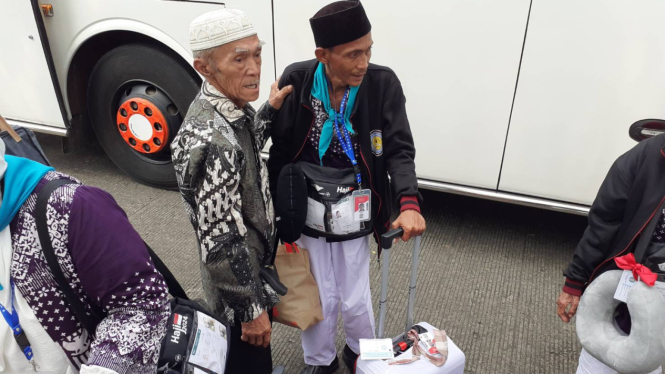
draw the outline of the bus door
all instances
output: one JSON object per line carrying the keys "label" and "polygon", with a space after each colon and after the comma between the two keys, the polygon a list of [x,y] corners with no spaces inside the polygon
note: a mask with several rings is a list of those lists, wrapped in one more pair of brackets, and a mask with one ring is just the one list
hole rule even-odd
{"label": "bus door", "polygon": [[56,88],[57,79],[53,69],[49,65],[50,54],[45,34],[41,8],[37,1],[13,1],[0,3],[0,114],[11,122],[16,121],[62,129],[63,134],[66,129],[67,117],[63,109],[61,94]]}

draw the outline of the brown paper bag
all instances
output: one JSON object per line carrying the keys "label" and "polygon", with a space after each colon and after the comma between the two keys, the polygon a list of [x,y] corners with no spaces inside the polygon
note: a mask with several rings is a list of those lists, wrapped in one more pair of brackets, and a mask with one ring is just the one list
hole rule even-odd
{"label": "brown paper bag", "polygon": [[317,285],[311,272],[309,260],[308,251],[295,245],[287,244],[278,246],[275,262],[280,281],[288,288],[288,292],[273,309],[273,320],[277,322],[304,330],[323,320],[323,314]]}

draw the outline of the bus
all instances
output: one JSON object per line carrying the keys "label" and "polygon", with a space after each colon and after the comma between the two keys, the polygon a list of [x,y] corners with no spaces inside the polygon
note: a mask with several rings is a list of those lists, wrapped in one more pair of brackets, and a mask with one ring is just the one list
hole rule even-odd
{"label": "bus", "polygon": [[[394,0],[363,0],[363,4],[373,25],[373,62],[393,68],[402,83],[407,100],[407,111],[417,150],[416,164],[421,188],[454,193],[585,215],[612,161],[635,144],[628,135],[629,126],[639,120],[665,118],[665,25],[660,18],[665,12],[665,2],[658,0],[631,1],[619,0],[422,0],[410,3]],[[265,41],[260,102],[267,99],[270,85],[290,63],[313,58],[314,43],[308,19],[330,0],[231,0],[227,1],[121,0],[29,0],[0,2],[0,113],[10,124],[61,136],[65,153],[96,137],[110,159],[133,179],[151,186],[170,189],[177,187],[168,147],[202,81],[193,68],[187,28],[192,19],[205,12],[223,7],[244,9],[256,27],[260,38]]]}

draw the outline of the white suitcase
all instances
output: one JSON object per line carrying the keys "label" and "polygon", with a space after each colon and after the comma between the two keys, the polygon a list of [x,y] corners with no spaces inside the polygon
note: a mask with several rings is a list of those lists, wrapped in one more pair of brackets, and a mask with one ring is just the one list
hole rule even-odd
{"label": "white suitcase", "polygon": [[[445,364],[440,367],[435,366],[424,356],[418,361],[403,365],[388,365],[387,361],[379,361],[375,360],[369,361],[357,360],[356,374],[404,374],[410,373],[427,374],[463,374],[465,365],[465,355],[448,336],[448,358]],[[381,288],[380,295],[380,308],[377,338],[384,338],[385,319],[387,311],[387,298],[390,250],[394,239],[402,235],[402,229],[395,229],[381,236],[383,252]],[[420,251],[421,237],[415,237],[414,242],[412,260],[411,276],[409,292],[405,333],[413,326],[413,314],[416,291],[416,284]],[[412,348],[410,348],[398,357],[403,358],[410,358]],[[430,331],[435,328],[422,321],[419,325]],[[402,338],[402,333],[393,339],[393,343]]]}

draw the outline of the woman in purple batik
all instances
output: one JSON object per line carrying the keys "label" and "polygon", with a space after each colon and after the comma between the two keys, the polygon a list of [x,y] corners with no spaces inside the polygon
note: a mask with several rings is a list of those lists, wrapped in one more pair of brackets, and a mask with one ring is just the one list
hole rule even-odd
{"label": "woman in purple batik", "polygon": [[[0,315],[0,372],[9,373],[43,372],[62,373],[156,373],[161,341],[165,334],[170,309],[167,298],[168,291],[162,276],[156,269],[141,238],[129,222],[125,213],[108,193],[96,188],[82,185],[79,181],[30,160],[5,155],[5,145],[0,140],[0,174],[2,189],[0,210]],[[73,183],[57,188],[48,202],[47,215],[48,228],[55,254],[66,279],[87,308],[103,310],[105,317],[94,331],[86,331],[69,306],[45,260],[36,227],[35,206],[38,192],[47,182],[56,179],[67,179]],[[18,325],[25,334],[19,337],[13,333]]]}

